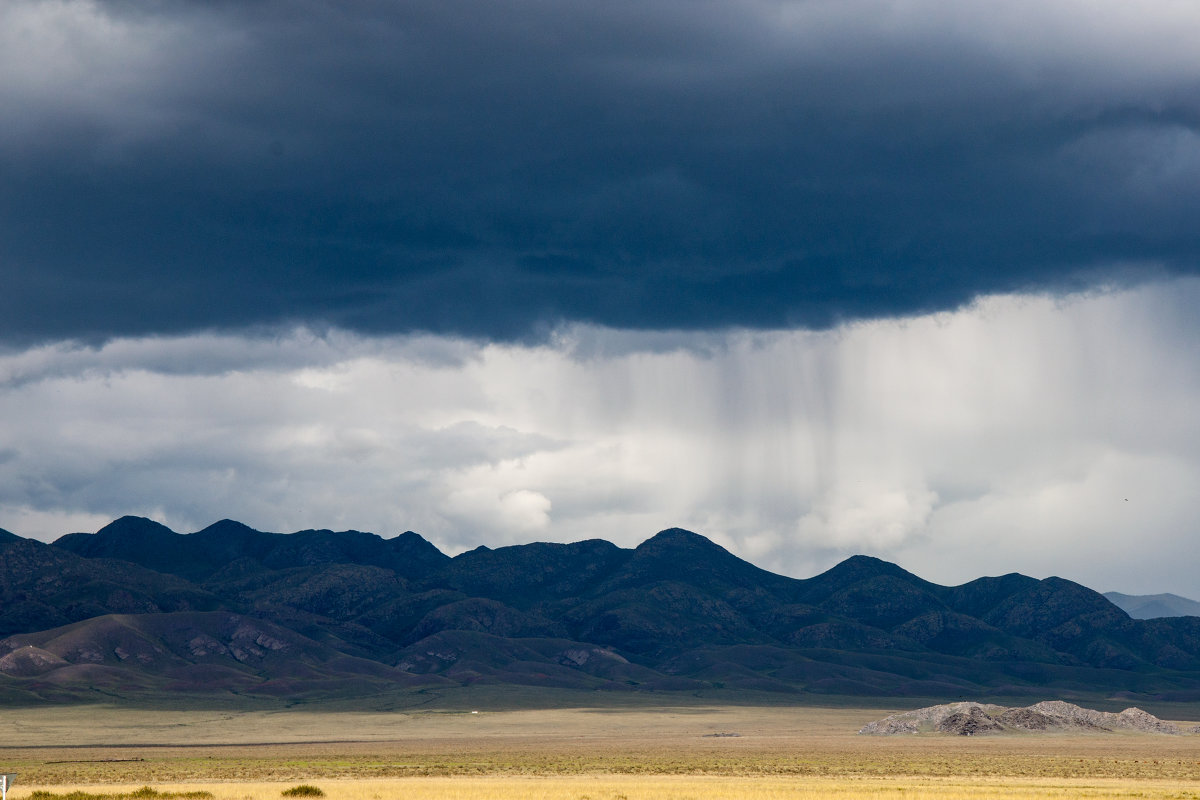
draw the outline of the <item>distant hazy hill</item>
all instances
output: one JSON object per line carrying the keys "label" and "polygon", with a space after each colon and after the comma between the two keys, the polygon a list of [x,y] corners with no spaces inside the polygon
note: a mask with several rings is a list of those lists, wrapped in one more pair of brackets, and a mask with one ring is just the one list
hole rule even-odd
{"label": "distant hazy hill", "polygon": [[1039,693],[1129,695],[1200,700],[1200,617],[1136,620],[1090,589],[1060,578],[1039,580],[1016,574],[978,579],[954,588],[933,584],[880,559],[857,555],[813,578],[797,580],[760,570],[696,533],[671,528],[628,550],[603,541],[479,548],[450,559],[414,532],[390,539],[358,531],[259,532],[227,519],[193,534],[179,534],[149,520],[125,516],[94,534],[69,534],[52,546],[0,534],[0,637],[0,698],[36,700],[186,691],[307,697],[482,684],[558,687],[613,692],[685,690],[949,697]]}
{"label": "distant hazy hill", "polygon": [[1128,595],[1117,592],[1106,592],[1104,596],[1135,619],[1153,619],[1167,617],[1200,616],[1200,603],[1177,595],[1167,593],[1151,595]]}

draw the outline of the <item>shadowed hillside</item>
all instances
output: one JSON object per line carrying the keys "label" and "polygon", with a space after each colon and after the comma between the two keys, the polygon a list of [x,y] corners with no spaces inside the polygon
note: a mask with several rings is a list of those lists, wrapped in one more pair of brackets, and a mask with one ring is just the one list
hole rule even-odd
{"label": "shadowed hillside", "polygon": [[[188,691],[288,692],[303,696],[425,685],[513,684],[607,691],[718,691],[911,696],[1005,695],[1049,690],[1061,695],[1140,695],[1169,699],[1200,698],[1200,617],[1136,621],[1096,592],[1061,578],[988,577],[953,587],[938,586],[882,560],[858,555],[811,579],[793,579],[760,570],[698,534],[670,528],[629,550],[602,541],[481,548],[450,558],[411,531],[391,540],[358,531],[259,532],[227,519],[193,534],[179,534],[149,520],[125,516],[94,534],[70,534],[51,546],[0,534],[1,583],[0,688],[29,693],[72,690],[100,681],[116,692],[186,686]],[[286,646],[245,660],[244,638],[227,629],[233,619]],[[212,640],[212,652],[179,643]]]}

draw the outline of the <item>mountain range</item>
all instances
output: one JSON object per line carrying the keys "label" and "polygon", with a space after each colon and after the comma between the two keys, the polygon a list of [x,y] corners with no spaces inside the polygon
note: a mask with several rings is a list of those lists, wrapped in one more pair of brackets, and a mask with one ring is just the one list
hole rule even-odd
{"label": "mountain range", "polygon": [[981,578],[959,586],[938,586],[876,557],[854,556],[812,579],[793,579],[761,570],[696,533],[669,528],[629,550],[601,540],[475,549],[451,558],[414,532],[387,539],[360,531],[265,533],[227,519],[195,533],[180,534],[146,518],[122,517],[94,534],[70,534],[49,545],[0,531],[0,701],[12,703],[171,695],[315,698],[493,685],[619,692],[763,693],[947,698],[1044,695],[1200,700],[1200,617],[1136,620],[1093,590],[1059,577],[1040,580],[1017,574]]}
{"label": "mountain range", "polygon": [[1104,596],[1135,619],[1153,619],[1165,617],[1190,616],[1200,616],[1200,602],[1169,593],[1146,595],[1129,595],[1117,592],[1105,592]]}

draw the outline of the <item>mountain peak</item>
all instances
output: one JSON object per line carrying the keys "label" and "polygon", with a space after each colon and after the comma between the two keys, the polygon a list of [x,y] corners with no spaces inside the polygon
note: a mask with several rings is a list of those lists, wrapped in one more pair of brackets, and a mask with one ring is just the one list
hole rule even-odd
{"label": "mountain peak", "polygon": [[850,579],[859,580],[879,576],[889,576],[920,580],[914,575],[905,570],[896,564],[871,556],[856,554],[845,559],[826,572],[824,576],[836,576],[842,579]]}
{"label": "mountain peak", "polygon": [[383,549],[391,553],[392,560],[390,566],[400,574],[410,578],[414,578],[433,570],[449,562],[451,558],[442,552],[432,543],[419,534],[412,531],[406,531],[390,539],[381,540]]}
{"label": "mountain peak", "polygon": [[750,567],[750,565],[703,535],[679,528],[670,528],[661,531],[643,542],[634,549],[634,555],[637,560],[669,561],[669,566],[697,565],[704,562],[714,566],[719,563],[728,565],[734,563]]}
{"label": "mountain peak", "polygon": [[385,540],[390,548],[394,551],[403,551],[411,557],[424,557],[435,562],[445,561],[450,559],[444,554],[432,543],[416,532],[406,531],[389,540]]}
{"label": "mountain peak", "polygon": [[96,537],[104,537],[119,536],[123,537],[140,536],[178,536],[176,532],[162,524],[145,517],[126,515],[113,521],[96,532]]}
{"label": "mountain peak", "polygon": [[776,587],[793,584],[793,580],[767,572],[745,561],[704,536],[681,528],[669,528],[658,533],[635,548],[631,557],[613,585],[644,585],[650,582],[688,580],[708,589],[736,587],[749,588]]}
{"label": "mountain peak", "polygon": [[895,564],[876,557],[862,554],[855,554],[845,559],[836,566],[851,566],[856,569],[871,570],[881,572],[889,572],[897,568]]}
{"label": "mountain peak", "polygon": [[166,526],[145,517],[123,516],[102,528],[94,534],[67,534],[54,542],[55,546],[87,558],[113,558],[131,561],[159,571],[172,572],[172,567],[186,559],[186,537],[175,532]]}
{"label": "mountain peak", "polygon": [[652,539],[661,537],[668,538],[686,538],[701,539],[708,541],[707,537],[689,530],[678,527],[671,527],[660,531],[653,536]]}
{"label": "mountain peak", "polygon": [[853,555],[823,573],[803,581],[803,588],[800,597],[803,602],[818,604],[839,593],[858,585],[884,578],[890,578],[910,585],[913,590],[925,592],[939,588],[908,572],[894,563],[866,555]]}
{"label": "mountain peak", "polygon": [[245,533],[257,533],[256,530],[236,520],[226,518],[213,523],[200,531],[198,533],[226,533],[230,532]]}
{"label": "mountain peak", "polygon": [[664,547],[705,547],[727,552],[722,548],[703,535],[677,527],[672,527],[659,532],[639,545],[635,550],[652,549],[658,549]]}

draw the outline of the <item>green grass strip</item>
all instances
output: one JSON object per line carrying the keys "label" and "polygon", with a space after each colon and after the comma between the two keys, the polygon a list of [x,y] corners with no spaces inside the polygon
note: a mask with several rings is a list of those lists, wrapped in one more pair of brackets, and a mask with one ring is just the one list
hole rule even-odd
{"label": "green grass strip", "polygon": [[178,792],[161,792],[149,786],[145,786],[132,792],[118,793],[91,793],[80,791],[75,791],[63,794],[58,794],[42,790],[37,790],[31,793],[30,800],[210,800],[213,796],[210,792],[204,791]]}

